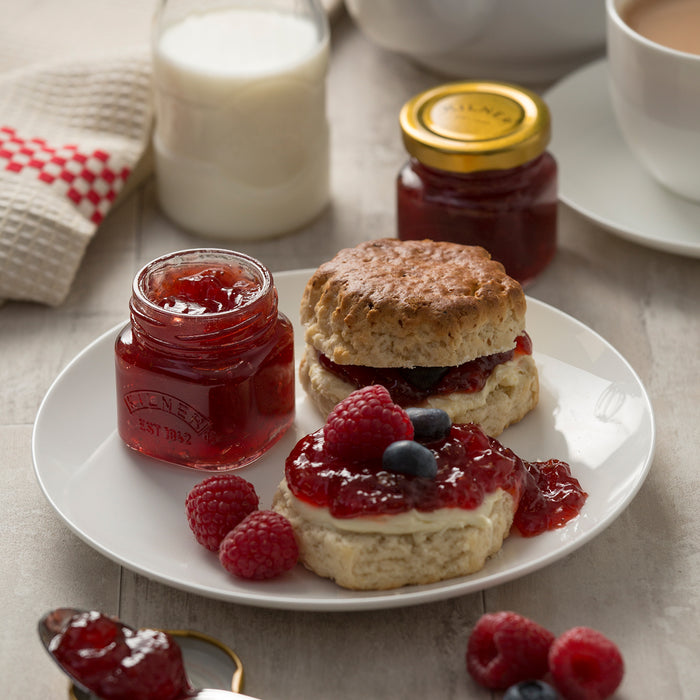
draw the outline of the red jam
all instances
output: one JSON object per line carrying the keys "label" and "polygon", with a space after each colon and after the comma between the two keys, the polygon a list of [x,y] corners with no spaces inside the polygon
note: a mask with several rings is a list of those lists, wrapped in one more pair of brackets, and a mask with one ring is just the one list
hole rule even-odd
{"label": "red jam", "polygon": [[509,275],[522,283],[530,282],[551,262],[557,246],[557,166],[553,157],[546,151],[532,162],[512,169],[461,173],[448,172],[429,167],[412,158],[401,170],[397,182],[397,215],[398,237],[403,240],[430,239],[484,247],[503,265]]}
{"label": "red jam", "polygon": [[285,472],[288,485],[294,496],[313,505],[327,508],[334,518],[349,518],[363,516],[392,515],[413,510],[431,512],[440,508],[474,509],[480,506],[485,495],[500,488],[512,494],[518,506],[514,523],[525,537],[562,526],[581,511],[586,495],[564,463],[526,463],[496,440],[487,436],[474,424],[452,425],[450,434],[444,440],[427,445],[436,455],[438,470],[435,480],[391,472],[383,468],[380,459],[375,462],[344,461],[328,453],[325,448],[322,428],[301,439],[287,458]]}
{"label": "red jam", "polygon": [[585,502],[587,495],[581,488],[577,479],[571,475],[571,471],[568,464],[559,460],[549,460],[545,462],[524,463],[527,470],[527,474],[519,506],[514,519],[514,525],[523,536],[533,536],[545,531],[561,527],[579,514]]}
{"label": "red jam", "polygon": [[56,660],[82,685],[104,700],[178,700],[186,698],[192,691],[187,678],[180,647],[167,633],[151,629],[135,630],[98,612],[93,611],[77,614],[71,618],[64,629],[52,639],[49,650]]}
{"label": "red jam", "polygon": [[255,280],[249,279],[241,274],[242,269],[222,268],[214,266],[206,267],[195,265],[189,275],[185,267],[176,274],[169,272],[166,284],[152,290],[151,301],[161,308],[177,314],[196,315],[232,311],[254,301],[259,292],[259,285]]}
{"label": "red jam", "polygon": [[205,469],[230,469],[252,462],[277,441],[292,423],[294,414],[294,377],[293,332],[291,322],[277,310],[277,293],[268,270],[251,257],[225,250],[195,250],[171,254],[147,264],[136,277],[130,307],[130,322],[121,332],[115,344],[119,435],[129,447],[146,455],[183,466]]}
{"label": "red jam", "polygon": [[388,389],[394,402],[404,407],[426,400],[430,396],[448,394],[456,391],[468,393],[482,391],[495,366],[512,360],[516,355],[532,354],[532,342],[526,332],[516,338],[516,348],[512,350],[475,359],[454,367],[426,368],[421,367],[412,369],[396,368],[378,368],[355,365],[339,365],[333,362],[325,355],[319,353],[319,362],[325,369],[357,388],[373,384],[381,384]]}

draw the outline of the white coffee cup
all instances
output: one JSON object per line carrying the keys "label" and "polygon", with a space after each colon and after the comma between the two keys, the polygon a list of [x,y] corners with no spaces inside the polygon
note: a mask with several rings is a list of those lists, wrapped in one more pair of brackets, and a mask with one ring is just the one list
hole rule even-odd
{"label": "white coffee cup", "polygon": [[678,51],[647,39],[629,26],[623,19],[625,11],[636,0],[606,0],[607,24],[607,48],[612,106],[620,129],[627,144],[640,163],[654,179],[676,194],[700,201],[700,55]]}

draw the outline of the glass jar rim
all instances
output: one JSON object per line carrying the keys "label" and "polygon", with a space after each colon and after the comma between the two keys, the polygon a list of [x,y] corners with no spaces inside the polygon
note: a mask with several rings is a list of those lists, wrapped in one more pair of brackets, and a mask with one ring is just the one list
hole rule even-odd
{"label": "glass jar rim", "polygon": [[182,313],[161,307],[149,297],[144,282],[147,278],[148,274],[162,268],[171,263],[173,267],[179,264],[217,262],[226,261],[244,266],[255,274],[260,284],[254,296],[249,297],[244,304],[230,310],[203,313],[189,316],[192,320],[199,319],[206,321],[228,317],[235,317],[260,300],[265,298],[274,288],[272,275],[268,268],[259,261],[251,256],[235,251],[218,248],[192,248],[172,252],[161,256],[152,260],[141,268],[134,277],[132,288],[133,298],[144,304],[150,311],[166,319],[172,319],[183,316]]}

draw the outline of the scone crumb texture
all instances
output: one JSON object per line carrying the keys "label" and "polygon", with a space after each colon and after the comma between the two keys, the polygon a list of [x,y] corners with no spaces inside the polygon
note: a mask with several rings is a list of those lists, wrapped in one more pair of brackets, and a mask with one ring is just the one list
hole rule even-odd
{"label": "scone crumb texture", "polygon": [[300,316],[308,343],[337,363],[381,367],[452,366],[480,357],[512,349],[516,338],[525,327],[526,300],[520,284],[506,274],[502,265],[492,259],[484,248],[429,240],[409,241],[387,238],[370,241],[340,251],[335,257],[318,268],[307,283],[301,303]]}

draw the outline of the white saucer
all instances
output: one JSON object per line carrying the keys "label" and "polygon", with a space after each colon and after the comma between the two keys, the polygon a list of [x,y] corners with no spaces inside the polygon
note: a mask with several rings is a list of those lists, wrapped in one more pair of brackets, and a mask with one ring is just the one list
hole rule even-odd
{"label": "white saucer", "polygon": [[[207,475],[145,458],[126,448],[116,433],[116,394],[114,378],[114,340],[120,327],[110,330],[82,351],[54,381],[39,409],[33,433],[33,456],[36,475],[42,490],[60,517],[78,536],[106,556],[136,572],[175,587],[204,596],[263,607],[316,610],[353,610],[405,606],[463,595],[510,581],[559,560],[599,534],[626,508],[647,476],[654,450],[655,434],[652,407],[643,385],[629,364],[594,331],[567,315],[537,300],[528,299],[527,329],[533,340],[540,378],[540,403],[527,417],[504,432],[500,440],[527,461],[556,458],[567,461],[589,495],[581,514],[562,528],[529,539],[511,534],[501,551],[478,573],[425,586],[410,586],[392,591],[348,591],[305,570],[301,565],[280,578],[261,582],[242,581],[227,574],[215,555],[197,544],[187,525],[183,501],[190,489]],[[284,459],[301,436],[321,426],[321,419],[297,383],[296,420],[289,433],[260,460],[237,472],[255,485],[263,508],[269,507],[275,489],[283,475]],[[312,270],[274,274],[282,310],[294,321],[296,358],[300,358],[303,334],[297,321],[300,297]]]}
{"label": "white saucer", "polygon": [[600,60],[580,69],[558,83],[544,95],[552,116],[553,135],[550,148],[559,165],[559,196],[561,201],[604,228],[624,238],[652,248],[687,256],[700,257],[700,205],[675,195],[658,184],[644,171],[626,145],[616,123],[609,96],[607,60]]}

